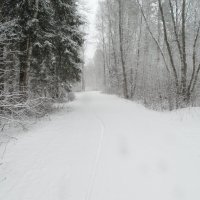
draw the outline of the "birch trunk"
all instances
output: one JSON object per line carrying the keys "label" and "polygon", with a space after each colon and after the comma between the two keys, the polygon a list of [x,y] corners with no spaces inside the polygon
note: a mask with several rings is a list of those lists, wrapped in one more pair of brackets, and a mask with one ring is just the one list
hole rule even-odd
{"label": "birch trunk", "polygon": [[120,56],[122,68],[123,78],[123,90],[124,98],[128,99],[128,90],[127,79],[125,65],[124,53],[123,44],[123,21],[122,16],[123,18],[122,4],[122,0],[118,0],[119,10],[118,8],[119,20],[118,24],[119,26],[119,40],[120,52]]}

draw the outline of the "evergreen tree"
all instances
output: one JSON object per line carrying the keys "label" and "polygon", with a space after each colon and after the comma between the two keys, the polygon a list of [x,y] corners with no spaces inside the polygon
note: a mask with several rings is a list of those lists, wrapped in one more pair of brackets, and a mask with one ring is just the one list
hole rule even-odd
{"label": "evergreen tree", "polygon": [[[79,80],[81,71],[79,67],[81,62],[79,53],[83,43],[83,34],[80,30],[80,26],[84,23],[77,10],[78,5],[75,0],[2,0],[0,3],[0,111],[1,116],[15,115],[18,119],[20,110],[20,116],[33,110],[37,107],[42,104],[42,109],[38,108],[40,114],[45,107],[41,101],[36,101],[39,99],[47,100],[48,99],[59,99],[71,90],[71,84]],[[32,104],[34,99],[35,105]]]}
{"label": "evergreen tree", "polygon": [[71,82],[80,80],[79,79],[80,70],[78,66],[81,61],[79,55],[79,51],[83,43],[83,35],[79,30],[79,28],[83,23],[77,11],[77,3],[73,0],[51,0],[47,1],[37,0],[24,0],[26,1],[18,0],[4,0],[2,8],[2,13],[4,21],[14,20],[15,22],[21,29],[18,36],[18,40],[16,43],[19,53],[16,58],[19,60],[19,89],[21,93],[28,95],[29,90],[33,91],[39,95],[46,96],[47,94],[57,99],[60,96],[59,91],[61,87],[68,89]]}
{"label": "evergreen tree", "polygon": [[83,35],[80,31],[79,28],[83,23],[80,16],[77,12],[77,6],[75,1],[71,0],[51,0],[54,10],[54,27],[56,27],[56,37],[53,43],[55,47],[54,51],[55,55],[56,66],[55,73],[57,78],[56,83],[57,88],[56,89],[56,96],[59,97],[59,90],[60,84],[66,86],[64,87],[68,88],[70,82],[78,81],[80,78],[80,69],[78,64],[81,62],[79,55],[80,48],[83,44]]}

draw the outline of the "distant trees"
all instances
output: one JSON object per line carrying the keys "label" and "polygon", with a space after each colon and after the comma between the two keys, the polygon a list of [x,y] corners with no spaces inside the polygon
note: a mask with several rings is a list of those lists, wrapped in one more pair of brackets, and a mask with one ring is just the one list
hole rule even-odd
{"label": "distant trees", "polygon": [[99,40],[99,47],[106,56],[106,65],[107,87],[110,87],[108,91],[120,94],[127,98],[141,101],[146,105],[158,109],[173,109],[197,104],[199,100],[198,88],[200,87],[199,79],[200,67],[200,2],[197,0],[152,0],[148,1],[140,0],[127,0],[123,1],[119,0],[104,0],[100,2],[99,10],[99,14],[104,13],[103,21],[98,23],[99,33],[101,35],[104,28],[104,48],[102,48],[102,40]]}
{"label": "distant trees", "polygon": [[[84,41],[83,34],[80,30],[80,26],[84,24],[82,18],[77,9],[78,5],[76,1],[72,0],[50,0],[46,1],[40,0],[15,0],[2,0],[0,4],[0,90],[1,100],[0,108],[2,117],[5,110],[5,102],[2,104],[3,100],[7,99],[7,101],[12,102],[12,105],[25,103],[31,99],[36,99],[40,98],[47,99],[58,99],[63,97],[65,93],[70,91],[71,84],[79,80],[81,71],[79,67],[80,63],[82,62],[80,56],[80,50]],[[8,115],[12,115],[12,108],[10,111],[6,111]]]}

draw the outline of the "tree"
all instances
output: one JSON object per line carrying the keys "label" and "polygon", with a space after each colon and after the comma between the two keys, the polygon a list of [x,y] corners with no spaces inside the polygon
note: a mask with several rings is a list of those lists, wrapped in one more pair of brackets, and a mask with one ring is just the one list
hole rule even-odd
{"label": "tree", "polygon": [[126,73],[125,62],[124,55],[123,38],[123,30],[122,26],[123,22],[123,8],[122,1],[120,0],[118,0],[119,12],[118,14],[119,18],[118,22],[119,26],[119,39],[120,53],[121,63],[123,74],[123,89],[124,97],[128,99],[129,98],[128,93],[127,77]]}
{"label": "tree", "polygon": [[159,109],[172,109],[186,107],[197,103],[199,81],[200,63],[199,57],[200,53],[199,49],[200,45],[199,41],[200,29],[200,16],[199,11],[200,5],[198,0],[163,0],[152,0],[148,1],[142,0],[113,0],[109,1],[105,0],[100,2],[104,9],[103,13],[105,13],[103,17],[104,31],[104,47],[103,51],[106,56],[107,70],[107,79],[110,84],[109,92],[120,93],[116,91],[117,86],[122,92],[124,97],[141,101],[147,106]]}
{"label": "tree", "polygon": [[[0,90],[1,100],[0,104],[6,108],[6,113],[10,116],[15,108],[17,116],[18,111],[23,110],[22,107],[26,108],[33,106],[32,102],[37,102],[38,105],[51,99],[58,100],[65,97],[66,93],[70,92],[72,84],[80,80],[81,69],[80,68],[81,58],[80,53],[84,40],[84,35],[80,28],[84,23],[82,18],[77,9],[78,6],[75,0],[51,0],[47,1],[39,0],[15,0],[2,0],[0,3]],[[45,110],[45,106],[43,106],[40,110]],[[41,100],[39,104],[37,100]],[[20,109],[17,105],[21,105]]]}

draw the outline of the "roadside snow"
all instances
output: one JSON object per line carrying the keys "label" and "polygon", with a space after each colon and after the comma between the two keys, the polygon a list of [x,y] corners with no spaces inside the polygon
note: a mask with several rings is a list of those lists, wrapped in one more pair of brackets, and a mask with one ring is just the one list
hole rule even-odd
{"label": "roadside snow", "polygon": [[62,200],[66,199],[73,200],[127,200],[131,199],[140,200],[200,200],[200,108],[187,109],[174,112],[161,113],[148,110],[140,105],[119,98],[114,96],[104,95],[97,92],[88,92],[77,94],[77,100],[70,105],[71,112],[64,110],[58,114],[54,115],[50,121],[42,122],[30,131],[22,134],[18,140],[14,140],[7,147],[6,153],[0,165],[0,200]]}

